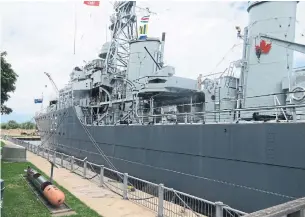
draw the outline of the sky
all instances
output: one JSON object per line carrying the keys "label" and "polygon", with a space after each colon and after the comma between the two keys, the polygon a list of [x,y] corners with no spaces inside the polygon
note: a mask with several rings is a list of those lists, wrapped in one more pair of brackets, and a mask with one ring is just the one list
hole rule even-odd
{"label": "sky", "polygon": [[[7,60],[19,76],[16,85],[16,90],[6,104],[14,110],[13,114],[1,116],[2,122],[14,119],[20,122],[31,120],[35,113],[41,108],[41,104],[34,104],[34,98],[44,96],[44,107],[48,101],[55,93],[54,89],[44,72],[50,73],[58,88],[63,88],[69,79],[69,74],[76,65],[82,66],[85,61],[97,58],[98,53],[105,41],[110,38],[110,33],[106,26],[109,22],[109,18],[112,13],[112,2],[102,0],[99,7],[91,7],[84,5],[82,1],[28,1],[0,0],[0,50],[8,53]],[[166,32],[165,55],[165,63],[175,67],[176,75],[196,79],[199,73],[206,74],[224,71],[231,61],[240,59],[242,52],[242,41],[236,37],[235,26],[239,26],[243,29],[248,22],[247,2],[217,1],[149,1],[137,1],[137,7],[148,8],[157,14],[151,15],[148,32],[148,36],[161,37],[162,32]],[[305,2],[298,3],[296,31],[296,42],[305,44],[305,21]],[[305,55],[295,53],[295,67],[305,66]],[[73,52],[74,32],[76,32],[76,53]],[[137,8],[138,19],[146,13],[142,10]]]}

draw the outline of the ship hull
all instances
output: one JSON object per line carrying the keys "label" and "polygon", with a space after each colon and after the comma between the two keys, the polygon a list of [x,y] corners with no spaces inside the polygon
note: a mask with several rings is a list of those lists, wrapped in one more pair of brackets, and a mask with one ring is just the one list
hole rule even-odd
{"label": "ship hull", "polygon": [[[212,201],[221,201],[230,206],[243,211],[250,212],[285,202],[297,198],[305,196],[305,123],[255,123],[251,124],[228,124],[172,125],[86,126],[95,141],[119,171],[156,183],[162,183],[166,186]],[[61,152],[67,153],[79,158],[87,157],[89,161],[109,167],[87,135],[73,108],[69,108],[35,119],[42,135],[42,141]],[[54,120],[57,120],[58,124],[56,131],[50,136]]]}

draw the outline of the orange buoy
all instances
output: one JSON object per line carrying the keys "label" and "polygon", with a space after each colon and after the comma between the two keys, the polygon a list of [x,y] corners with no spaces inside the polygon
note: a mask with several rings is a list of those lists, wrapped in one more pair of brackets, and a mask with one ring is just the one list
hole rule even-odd
{"label": "orange buoy", "polygon": [[64,193],[55,186],[53,185],[49,185],[43,190],[43,194],[51,204],[55,206],[59,206],[64,203],[65,199],[65,197]]}

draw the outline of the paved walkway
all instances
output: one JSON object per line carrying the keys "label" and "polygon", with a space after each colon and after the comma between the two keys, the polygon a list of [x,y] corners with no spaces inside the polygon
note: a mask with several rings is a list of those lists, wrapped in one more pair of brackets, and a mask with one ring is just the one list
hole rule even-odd
{"label": "paved walkway", "polygon": [[[144,207],[135,204],[128,200],[124,200],[118,195],[102,187],[98,187],[96,183],[94,183],[75,174],[70,172],[63,168],[54,168],[54,174],[53,179],[59,184],[68,190],[72,194],[79,199],[85,204],[92,209],[104,217],[156,217],[156,213]],[[28,151],[27,152],[27,160],[33,164],[45,173],[48,174],[50,173],[50,165],[47,160]]]}

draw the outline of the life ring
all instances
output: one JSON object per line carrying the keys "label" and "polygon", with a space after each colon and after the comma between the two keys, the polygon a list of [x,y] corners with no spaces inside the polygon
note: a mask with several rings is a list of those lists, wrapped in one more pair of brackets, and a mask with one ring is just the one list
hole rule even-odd
{"label": "life ring", "polygon": [[[305,97],[305,89],[302,87],[297,87],[295,88],[294,88],[292,92],[293,92],[292,97],[294,100],[299,101],[303,100]],[[295,96],[299,94],[302,96]]]}

